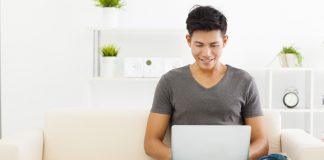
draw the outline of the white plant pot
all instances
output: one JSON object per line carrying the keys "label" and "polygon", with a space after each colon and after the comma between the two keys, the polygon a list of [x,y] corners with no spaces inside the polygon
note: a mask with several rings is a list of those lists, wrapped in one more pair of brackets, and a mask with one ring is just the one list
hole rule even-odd
{"label": "white plant pot", "polygon": [[297,63],[297,56],[294,54],[280,54],[280,63],[282,67],[290,67],[288,68],[292,67],[296,67]]}
{"label": "white plant pot", "polygon": [[100,75],[102,77],[106,77],[111,78],[115,77],[115,69],[117,58],[118,57],[101,57]]}
{"label": "white plant pot", "polygon": [[102,18],[103,26],[106,27],[114,28],[118,27],[119,19],[119,9],[114,7],[103,7],[102,10]]}

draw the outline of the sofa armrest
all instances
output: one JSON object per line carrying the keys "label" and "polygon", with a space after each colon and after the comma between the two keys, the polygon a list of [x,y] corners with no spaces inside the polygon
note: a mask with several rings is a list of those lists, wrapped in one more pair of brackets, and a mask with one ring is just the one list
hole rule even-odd
{"label": "sofa armrest", "polygon": [[324,160],[324,143],[300,129],[283,129],[281,133],[281,142],[282,152],[287,154],[291,159],[296,160]]}
{"label": "sofa armrest", "polygon": [[27,130],[19,132],[20,133],[0,140],[0,159],[3,160],[42,160],[43,148],[43,130],[41,129],[34,129],[30,130]]}

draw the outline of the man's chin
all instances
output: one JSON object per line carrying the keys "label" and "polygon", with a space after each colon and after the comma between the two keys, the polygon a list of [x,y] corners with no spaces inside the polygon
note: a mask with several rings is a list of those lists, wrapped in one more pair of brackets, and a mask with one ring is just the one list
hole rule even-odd
{"label": "man's chin", "polygon": [[203,64],[199,63],[198,66],[201,70],[209,70],[213,69],[216,65],[216,63],[208,64]]}

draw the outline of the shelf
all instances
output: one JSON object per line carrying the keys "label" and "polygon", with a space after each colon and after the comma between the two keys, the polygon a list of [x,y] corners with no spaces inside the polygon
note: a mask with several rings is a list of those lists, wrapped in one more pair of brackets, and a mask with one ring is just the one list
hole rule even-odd
{"label": "shelf", "polygon": [[267,68],[273,71],[310,71],[315,69],[313,68],[296,67],[294,68]]}
{"label": "shelf", "polygon": [[310,109],[264,109],[264,111],[270,111],[285,112],[289,113],[288,112],[290,113],[297,112],[302,112],[309,113],[313,111]]}
{"label": "shelf", "polygon": [[187,30],[183,28],[112,28],[101,26],[93,26],[88,28],[91,30],[96,31],[114,32],[123,33],[135,32],[133,33],[142,32],[154,32],[158,33],[163,32],[174,32],[187,33]]}
{"label": "shelf", "polygon": [[279,72],[282,71],[308,71],[319,70],[323,70],[320,68],[304,67],[287,68],[277,67],[241,67],[241,69],[246,70],[264,70],[279,71]]}
{"label": "shelf", "polygon": [[324,113],[324,109],[314,109],[313,112],[316,113],[322,113],[320,112]]}
{"label": "shelf", "polygon": [[[120,49],[118,55],[119,59],[123,62],[125,58],[132,57],[157,57],[154,55],[163,55],[163,57],[179,57],[187,60],[188,50],[187,43],[184,37],[187,32],[185,29],[181,28],[110,28],[99,26],[90,27],[93,32],[93,71],[92,73],[93,77],[98,77],[100,74],[100,63],[101,59],[100,50],[103,46],[109,44],[113,44]],[[123,73],[123,68],[124,66],[122,62],[116,65],[116,73]],[[161,47],[161,43],[162,45],[168,47]]]}
{"label": "shelf", "polygon": [[157,81],[161,78],[160,77],[144,78],[135,78],[119,77],[114,78],[104,77],[93,77],[88,80],[90,81]]}

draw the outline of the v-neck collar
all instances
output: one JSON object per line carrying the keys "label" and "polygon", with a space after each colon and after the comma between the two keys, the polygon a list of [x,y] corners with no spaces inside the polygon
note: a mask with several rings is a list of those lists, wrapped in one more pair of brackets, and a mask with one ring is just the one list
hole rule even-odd
{"label": "v-neck collar", "polygon": [[221,85],[221,84],[227,76],[228,73],[231,67],[230,65],[226,64],[224,64],[228,67],[227,68],[225,72],[223,77],[215,84],[208,88],[205,87],[201,84],[194,78],[192,73],[190,69],[190,65],[190,64],[186,66],[188,67],[186,67],[190,78],[194,81],[194,83],[204,90],[212,90],[212,89],[217,87],[217,86]]}

